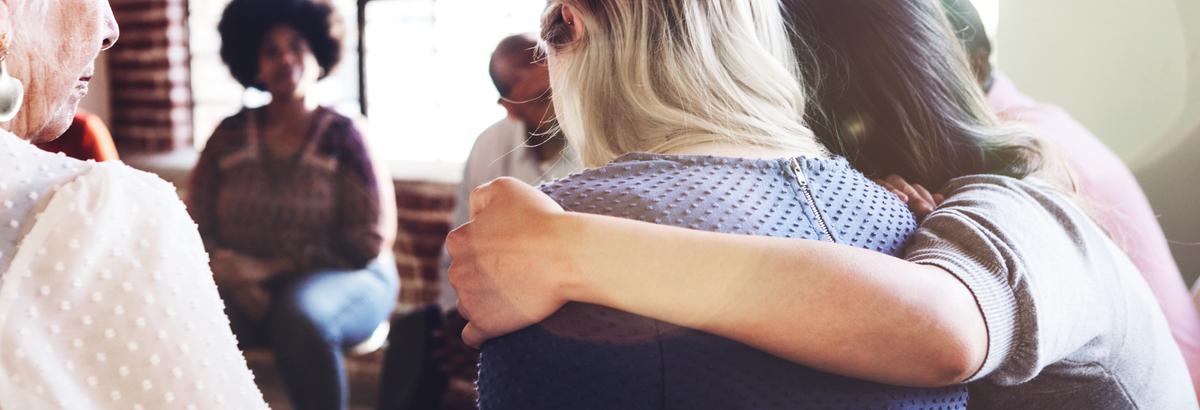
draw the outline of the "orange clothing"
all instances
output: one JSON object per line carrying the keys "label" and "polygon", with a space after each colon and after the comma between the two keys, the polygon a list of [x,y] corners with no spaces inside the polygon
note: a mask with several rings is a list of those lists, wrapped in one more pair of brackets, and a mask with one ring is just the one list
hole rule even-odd
{"label": "orange clothing", "polygon": [[79,110],[75,116],[69,129],[58,139],[37,145],[40,149],[51,152],[61,152],[74,159],[102,161],[119,160],[119,156],[110,132],[99,116]]}

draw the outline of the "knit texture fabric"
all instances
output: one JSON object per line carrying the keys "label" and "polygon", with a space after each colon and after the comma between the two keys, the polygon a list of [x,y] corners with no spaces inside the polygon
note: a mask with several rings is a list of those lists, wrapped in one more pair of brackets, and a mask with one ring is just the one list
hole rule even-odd
{"label": "knit texture fabric", "polygon": [[[804,408],[843,409],[957,409],[966,407],[967,393],[962,386],[934,389],[903,388],[849,379],[797,365],[742,344],[721,337],[598,306],[571,303],[544,322],[486,343],[482,348],[478,385],[481,409],[787,409]],[[825,240],[897,255],[917,224],[903,202],[850,167],[845,160],[808,158],[761,160],[698,156],[629,154],[604,167],[583,172],[543,187],[544,191],[570,211],[604,215],[715,232]]]}

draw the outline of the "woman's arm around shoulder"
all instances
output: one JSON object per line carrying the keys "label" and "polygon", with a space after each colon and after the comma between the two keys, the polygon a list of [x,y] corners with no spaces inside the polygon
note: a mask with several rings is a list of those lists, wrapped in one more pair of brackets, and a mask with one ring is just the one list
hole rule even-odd
{"label": "woman's arm around shoulder", "polygon": [[1047,184],[991,175],[980,175],[954,179],[945,190],[946,201],[923,221],[908,245],[905,258],[917,264],[937,267],[952,274],[971,290],[987,325],[988,339],[987,358],[973,379],[988,378],[1000,384],[1017,384],[1033,379],[1047,366],[1061,360],[1107,331],[1106,308],[1121,302],[1108,296],[1121,278],[1113,262],[1112,248],[1102,230],[1074,203],[1069,195]]}
{"label": "woman's arm around shoulder", "polygon": [[447,245],[453,260],[449,275],[460,296],[460,310],[472,321],[464,332],[464,340],[475,345],[542,320],[567,301],[598,304],[705,331],[742,342],[785,359],[835,373],[893,384],[920,386],[939,386],[959,383],[978,369],[987,347],[983,321],[969,291],[952,276],[938,268],[910,263],[887,255],[828,242],[704,232],[607,217],[564,212],[554,202],[531,187],[510,179],[501,179],[478,188],[471,198],[472,222],[451,233]]}

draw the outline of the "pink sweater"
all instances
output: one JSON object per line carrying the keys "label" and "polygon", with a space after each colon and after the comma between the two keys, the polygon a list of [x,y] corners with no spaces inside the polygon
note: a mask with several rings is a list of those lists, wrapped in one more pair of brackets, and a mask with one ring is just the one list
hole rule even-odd
{"label": "pink sweater", "polygon": [[[1147,198],[1129,168],[1095,136],[1059,107],[1040,103],[1022,94],[1007,76],[996,73],[993,87],[987,96],[989,103],[1002,119],[1026,125],[1059,147],[1070,165],[1082,194],[1100,225],[1112,235],[1117,244],[1126,252],[1144,276],[1165,314],[1174,337],[1184,356],[1194,383],[1200,380],[1200,318],[1168,246],[1166,239]],[[1200,384],[1195,385],[1200,392]]]}

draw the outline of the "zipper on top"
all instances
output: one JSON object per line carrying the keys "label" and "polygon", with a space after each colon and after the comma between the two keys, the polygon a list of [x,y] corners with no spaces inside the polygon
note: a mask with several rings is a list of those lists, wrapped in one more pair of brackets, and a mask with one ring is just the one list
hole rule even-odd
{"label": "zipper on top", "polygon": [[834,239],[824,218],[817,207],[808,179],[799,162],[796,158],[792,158],[791,163],[795,176],[800,188],[806,199],[810,210],[813,214],[817,222],[819,228],[826,239],[832,242],[836,242]]}

